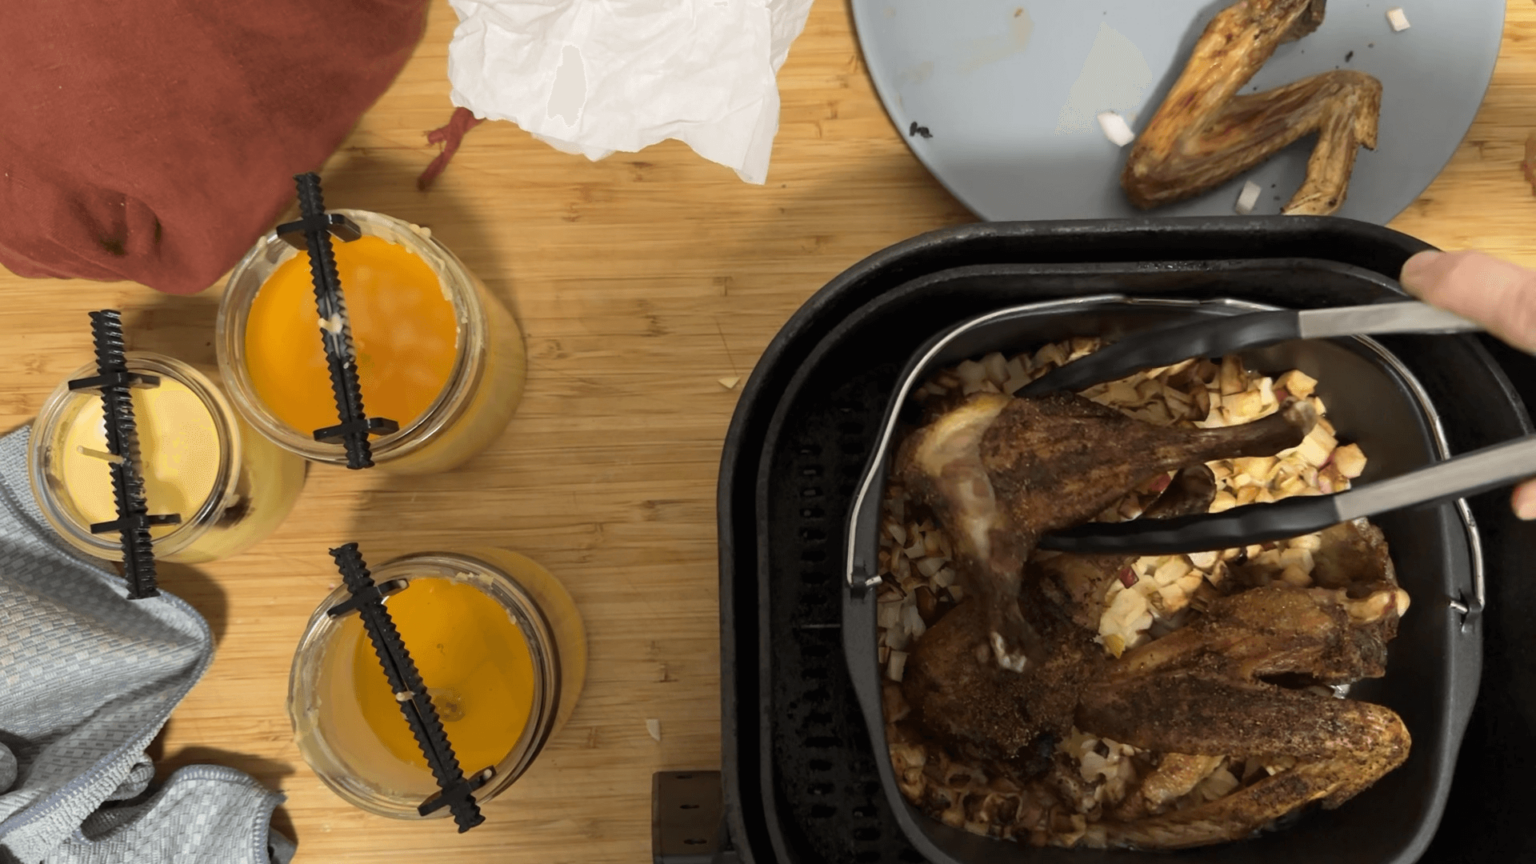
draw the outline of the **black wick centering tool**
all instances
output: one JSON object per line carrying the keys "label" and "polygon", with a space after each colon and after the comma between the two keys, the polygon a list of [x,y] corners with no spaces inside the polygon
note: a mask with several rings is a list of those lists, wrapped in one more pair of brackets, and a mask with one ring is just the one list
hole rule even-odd
{"label": "black wick centering tool", "polygon": [[159,386],[159,377],[129,372],[126,365],[125,346],[120,311],[111,309],[89,312],[97,367],[96,376],[68,381],[70,391],[99,390],[103,409],[106,444],[111,458],[107,459],[114,494],[117,518],[113,521],[91,524],[90,529],[93,535],[118,531],[122,552],[123,574],[128,584],[128,598],[138,600],[159,595],[150,527],[156,525],[180,524],[180,514],[149,515],[146,501],[135,417],[130,387],[150,388]]}
{"label": "black wick centering tool", "polygon": [[358,225],[343,214],[325,212],[318,174],[307,173],[295,176],[302,219],[277,226],[276,233],[289,244],[308,252],[321,334],[340,423],[313,431],[315,440],[325,443],[340,443],[344,445],[349,470],[373,467],[370,436],[398,432],[398,422],[380,417],[368,418],[364,409],[352,337],[332,244],[332,235],[350,243],[363,235]]}
{"label": "black wick centering tool", "polygon": [[355,612],[359,614],[400,708],[441,790],[418,806],[418,814],[425,816],[448,806],[462,834],[485,820],[472,794],[495,775],[494,767],[487,767],[466,779],[429,694],[383,602],[386,597],[405,588],[408,581],[399,579],[377,585],[354,542],[329,550],[352,597],[326,610],[332,618]]}

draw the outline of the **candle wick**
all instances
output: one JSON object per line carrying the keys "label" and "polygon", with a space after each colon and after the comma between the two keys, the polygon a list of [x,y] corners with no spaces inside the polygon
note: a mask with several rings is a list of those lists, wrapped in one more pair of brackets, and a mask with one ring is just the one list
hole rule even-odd
{"label": "candle wick", "polygon": [[92,449],[81,445],[77,445],[76,449],[79,454],[98,459],[114,464],[120,464],[124,461],[122,456],[116,455],[109,452]]}

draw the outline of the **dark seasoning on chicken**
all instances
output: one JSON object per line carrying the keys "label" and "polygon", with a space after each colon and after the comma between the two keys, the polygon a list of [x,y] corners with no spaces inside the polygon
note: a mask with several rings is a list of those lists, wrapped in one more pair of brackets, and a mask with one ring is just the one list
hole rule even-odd
{"label": "dark seasoning on chicken", "polygon": [[1039,535],[1094,519],[1167,518],[1347,488],[1365,464],[1357,445],[1339,445],[1311,379],[1296,371],[1274,380],[1251,373],[1237,360],[1189,361],[1069,395],[1022,400],[1005,395],[1062,363],[1097,349],[1098,340],[1078,339],[1008,360],[998,353],[941,373],[917,392],[926,416],[899,449],[885,503],[881,556],[879,656],[887,675],[884,706],[891,757],[903,795],[935,819],[973,832],[1040,845],[1177,849],[1243,839],[1308,806],[1338,807],[1405,761],[1411,739],[1400,718],[1386,707],[1341,697],[1350,683],[1384,675],[1388,645],[1407,606],[1380,531],[1363,520],[1279,543],[1179,557],[1075,556],[1034,550]]}

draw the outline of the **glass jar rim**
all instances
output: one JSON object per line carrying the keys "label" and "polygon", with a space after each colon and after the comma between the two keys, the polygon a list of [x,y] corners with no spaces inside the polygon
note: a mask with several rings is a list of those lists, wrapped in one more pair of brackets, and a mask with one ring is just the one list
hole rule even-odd
{"label": "glass jar rim", "polygon": [[[484,311],[468,268],[424,227],[384,214],[363,210],[337,209],[328,212],[346,215],[360,227],[364,236],[373,236],[401,246],[427,264],[438,278],[439,286],[454,307],[457,334],[454,363],[446,383],[425,411],[401,425],[397,431],[371,440],[373,459],[380,463],[400,458],[418,449],[459,416],[468,405],[484,366],[483,353],[475,348],[484,342],[487,325]],[[279,446],[312,461],[345,465],[345,448],[339,443],[324,443],[280,420],[257,394],[245,363],[245,331],[252,304],[273,270],[298,254],[299,250],[278,237],[274,229],[256,242],[230,273],[221,299],[215,326],[215,346],[219,371],[237,411],[256,431]],[[269,268],[259,281],[251,274],[265,267]],[[366,407],[368,393],[362,393]]]}
{"label": "glass jar rim", "polygon": [[[181,514],[181,523],[153,541],[157,556],[171,556],[193,543],[218,516],[236,478],[236,466],[240,465],[242,443],[237,419],[231,406],[211,380],[185,362],[153,352],[128,351],[125,356],[129,371],[161,376],[181,384],[194,394],[209,412],[222,454],[211,490],[193,514]],[[116,534],[93,534],[56,492],[55,481],[63,482],[49,473],[50,460],[42,449],[52,447],[55,427],[66,419],[63,414],[76,400],[88,398],[92,394],[70,390],[67,382],[96,374],[95,363],[79,367],[49,395],[34,421],[30,434],[28,469],[37,504],[49,521],[78,548],[89,549],[99,557],[111,559],[121,556],[121,544]]]}
{"label": "glass jar rim", "polygon": [[[479,558],[458,553],[426,552],[398,557],[370,570],[377,585],[396,580],[443,578],[473,584],[505,610],[525,639],[534,668],[533,691],[527,722],[514,745],[494,768],[493,777],[474,796],[481,805],[493,799],[524,774],[539,754],[553,732],[562,688],[558,647],[551,624],[533,594],[502,569]],[[325,736],[320,723],[304,716],[311,704],[321,705],[319,678],[329,652],[337,646],[342,619],[329,616],[329,610],[352,596],[345,584],[338,584],[325,598],[309,619],[291,665],[287,709],[302,755],[318,777],[338,796],[369,813],[400,819],[439,818],[450,814],[445,807],[423,818],[417,809],[422,802],[383,792],[357,775],[347,759],[340,756]],[[467,777],[482,766],[461,765]]]}

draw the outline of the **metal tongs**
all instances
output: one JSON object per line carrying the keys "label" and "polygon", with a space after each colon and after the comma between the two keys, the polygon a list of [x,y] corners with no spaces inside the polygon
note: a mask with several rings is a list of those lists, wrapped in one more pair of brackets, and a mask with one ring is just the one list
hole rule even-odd
{"label": "metal tongs", "polygon": [[[1536,476],[1536,434],[1473,451],[1397,477],[1331,495],[1296,497],[1273,503],[1244,505],[1219,513],[1158,520],[1136,520],[1120,523],[1090,523],[1043,536],[1039,548],[1075,553],[1172,554],[1232,548],[1308,534],[1342,522],[1414,506],[1432,504],[1478,494]],[[1448,333],[1481,331],[1480,324],[1415,301],[1327,309],[1266,311],[1187,324],[1136,335],[1066,365],[1021,388],[1016,395],[1029,396],[1064,390],[1077,391],[1149,368],[1171,365],[1193,357],[1215,358],[1231,352],[1293,340],[1390,333]]]}

